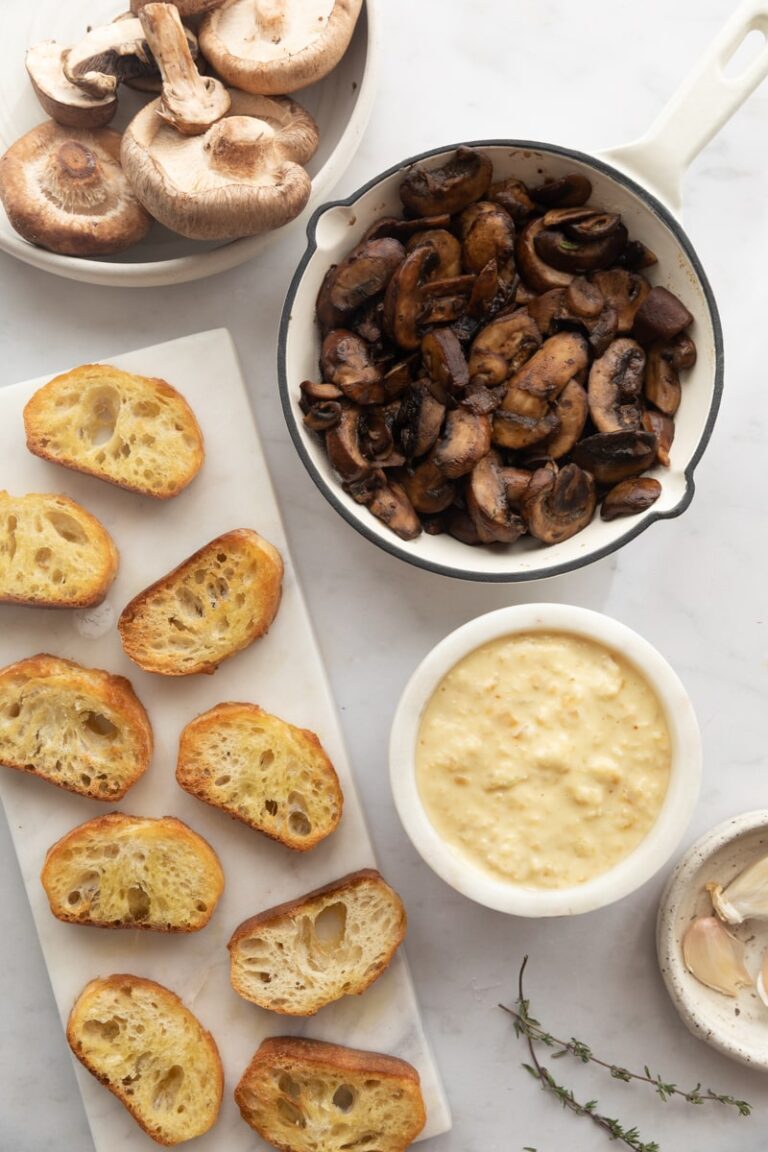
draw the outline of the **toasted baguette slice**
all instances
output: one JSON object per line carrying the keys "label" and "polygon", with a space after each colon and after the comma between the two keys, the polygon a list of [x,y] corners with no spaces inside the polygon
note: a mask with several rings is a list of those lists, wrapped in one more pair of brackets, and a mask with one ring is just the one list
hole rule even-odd
{"label": "toasted baguette slice", "polygon": [[202,465],[204,453],[202,435],[194,415],[186,400],[164,380],[134,375],[108,365],[85,364],[55,378],[35,393],[23,410],[28,449],[37,456],[153,498],[166,499],[175,496],[193,479]]}
{"label": "toasted baguette slice", "polygon": [[278,550],[252,530],[238,529],[217,537],[176,568],[136,596],[121,613],[118,626],[123,645],[128,656],[147,671],[172,676],[214,672],[221,662],[247,646],[266,632],[274,619],[280,603],[284,564]]}
{"label": "toasted baguette slice", "polygon": [[67,1024],[67,1039],[75,1055],[95,1077],[120,1100],[148,1135],[166,1147],[189,1140],[208,1131],[218,1117],[223,1091],[223,1070],[215,1041],[176,994],[154,981],[130,975],[116,975],[91,981],[76,1000]]}
{"label": "toasted baguette slice", "polygon": [[235,930],[229,943],[232,985],[238,994],[262,1007],[286,1015],[311,1016],[323,1006],[346,995],[360,995],[384,972],[406,934],[407,920],[403,903],[376,870],[366,869],[348,875],[295,900],[276,906],[245,921]]}
{"label": "toasted baguette slice", "polygon": [[111,928],[133,928],[172,932],[195,932],[207,925],[224,888],[224,877],[218,857],[209,844],[181,821],[170,816],[157,819],[134,817],[115,812],[90,820],[72,830],[49,849],[40,877],[54,916],[65,922]]}
{"label": "toasted baguette slice", "polygon": [[301,851],[311,849],[335,829],[341,817],[343,798],[336,773],[316,734],[294,726],[248,703],[222,703],[193,720],[182,732],[175,778],[184,790],[289,847]]}
{"label": "toasted baguette slice", "polygon": [[68,497],[54,494],[29,494],[15,498],[5,491],[0,491],[0,602],[51,607],[88,607],[102,602],[118,571],[118,552],[109,534],[97,519]]}
{"label": "toasted baguette slice", "polygon": [[38,654],[0,670],[0,765],[31,773],[66,789],[97,800],[112,801],[120,799],[148,768],[153,748],[153,734],[147,714],[127,679],[47,654]]}
{"label": "toasted baguette slice", "polygon": [[264,1139],[283,1152],[339,1152],[353,1148],[357,1152],[403,1152],[423,1129],[426,1119],[418,1072],[408,1063],[390,1056],[297,1037],[272,1037],[263,1041],[234,1091],[235,1100],[245,1121]]}

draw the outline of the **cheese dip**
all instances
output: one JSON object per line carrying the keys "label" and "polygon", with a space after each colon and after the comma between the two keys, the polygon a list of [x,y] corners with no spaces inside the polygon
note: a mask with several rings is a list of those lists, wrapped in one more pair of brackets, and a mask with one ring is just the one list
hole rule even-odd
{"label": "cheese dip", "polygon": [[419,726],[416,755],[417,784],[427,815],[442,838],[477,866],[501,880],[532,887],[555,889],[579,885],[605,872],[629,854],[647,834],[659,814],[667,789],[671,758],[670,735],[660,702],[644,677],[619,654],[591,640],[565,633],[530,632],[506,636],[477,648],[452,668],[429,699]]}

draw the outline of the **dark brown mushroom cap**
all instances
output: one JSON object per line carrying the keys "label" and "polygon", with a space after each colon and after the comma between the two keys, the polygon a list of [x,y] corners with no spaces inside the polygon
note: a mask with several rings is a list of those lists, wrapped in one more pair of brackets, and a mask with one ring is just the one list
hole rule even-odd
{"label": "dark brown mushroom cap", "polygon": [[445,476],[444,472],[437,466],[432,458],[428,458],[403,477],[402,484],[415,510],[422,515],[433,515],[443,511],[451,505],[456,495],[456,483]]}
{"label": "dark brown mushroom cap", "polygon": [[508,316],[499,317],[482,328],[472,343],[468,364],[470,379],[489,386],[493,386],[516,374],[537,350],[541,344],[541,334],[534,320],[523,310]]}
{"label": "dark brown mushroom cap", "polygon": [[472,204],[459,215],[458,224],[462,242],[461,249],[464,267],[468,272],[479,273],[491,260],[495,260],[499,274],[505,281],[511,281],[515,274],[514,252],[515,248],[515,227],[512,218],[501,206],[489,201],[480,201]]}
{"label": "dark brown mushroom cap", "polygon": [[589,374],[588,394],[589,410],[593,423],[600,432],[610,432],[628,429],[639,429],[641,425],[643,385],[646,358],[643,350],[637,342],[625,337],[613,341],[602,356],[593,362]]}
{"label": "dark brown mushroom cap", "polygon": [[474,521],[480,541],[484,543],[514,543],[526,530],[525,521],[510,507],[504,473],[498,453],[491,451],[477,463],[467,478],[466,489],[467,510]]}
{"label": "dark brown mushroom cap", "polygon": [[227,239],[258,234],[278,228],[300,214],[311,193],[311,180],[304,167],[319,143],[317,127],[311,116],[290,97],[272,98],[231,91],[231,111],[200,136],[183,137],[156,115],[160,102],[152,101],[133,118],[122,138],[121,161],[136,195],[157,220],[177,232],[192,239]]}
{"label": "dark brown mushroom cap", "polygon": [[407,458],[415,458],[425,455],[438,439],[445,415],[445,406],[432,393],[424,381],[417,381],[402,398],[396,422],[400,443]]}
{"label": "dark brown mushroom cap", "polygon": [[392,481],[376,490],[367,506],[373,515],[379,519],[397,535],[404,540],[413,540],[421,534],[422,529],[421,524],[404,488],[398,483]]}
{"label": "dark brown mushroom cap", "polygon": [[553,289],[566,288],[573,277],[573,272],[558,270],[543,259],[539,254],[536,241],[544,232],[543,217],[537,217],[527,223],[518,235],[516,243],[516,253],[517,269],[527,285],[537,293],[543,293]]}
{"label": "dark brown mushroom cap", "polygon": [[627,241],[627,231],[624,225],[618,222],[614,231],[599,239],[591,240],[577,240],[569,236],[563,231],[547,228],[546,224],[534,237],[534,246],[537,256],[547,265],[561,272],[574,274],[587,273],[607,268],[613,264],[620,254]]}
{"label": "dark brown mushroom cap", "polygon": [[571,173],[561,177],[547,180],[541,185],[530,189],[531,196],[536,203],[547,208],[563,207],[575,207],[585,205],[592,193],[592,185],[588,178],[578,173]]}
{"label": "dark brown mushroom cap", "polygon": [[524,182],[514,178],[509,178],[492,184],[488,192],[488,199],[499,204],[509,213],[516,225],[522,224],[535,209],[535,205]]}
{"label": "dark brown mushroom cap", "polygon": [[548,465],[537,470],[531,478],[522,502],[522,511],[530,534],[543,543],[550,546],[568,539],[586,527],[593,517],[597,502],[595,484],[593,477],[573,462],[558,470],[556,465]]}
{"label": "dark brown mushroom cap", "polygon": [[324,380],[340,389],[346,397],[360,404],[380,404],[386,400],[380,367],[373,363],[369,347],[366,342],[354,333],[344,329],[334,329],[324,339],[321,350],[320,366]]}
{"label": "dark brown mushroom cap", "polygon": [[682,398],[682,391],[678,374],[674,366],[675,351],[669,344],[657,343],[650,346],[645,373],[645,395],[647,400],[663,413],[669,416],[674,416],[678,409]]}
{"label": "dark brown mushroom cap", "polygon": [[575,332],[561,332],[548,339],[510,380],[506,395],[502,405],[503,410],[539,419],[546,414],[549,403],[556,398],[568,382],[586,368],[588,361],[587,344],[582,336]]}
{"label": "dark brown mushroom cap", "polygon": [[460,276],[462,270],[461,259],[461,245],[458,239],[445,228],[433,228],[420,231],[413,234],[407,242],[406,251],[410,253],[414,248],[425,245],[432,246],[438,258],[430,273],[430,279],[442,279]]}
{"label": "dark brown mushroom cap", "polygon": [[421,340],[421,323],[424,301],[422,289],[427,276],[437,263],[438,259],[434,249],[428,245],[417,247],[408,254],[391,276],[385,293],[383,315],[385,328],[390,338],[400,347],[409,351],[419,348]]}
{"label": "dark brown mushroom cap", "polygon": [[612,485],[632,476],[636,476],[653,466],[656,455],[657,446],[655,436],[645,431],[615,431],[595,434],[579,441],[572,451],[573,460],[582,468],[591,473],[599,483]]}
{"label": "dark brown mushroom cap", "polygon": [[451,227],[451,216],[445,212],[431,216],[408,219],[397,217],[383,217],[375,221],[364,233],[363,241],[385,237],[393,237],[405,244],[416,234],[431,230],[445,230]]}
{"label": "dark brown mushroom cap", "polygon": [[539,415],[531,415],[514,411],[506,410],[502,406],[494,411],[492,425],[492,440],[495,445],[514,450],[518,450],[528,448],[555,435],[559,428],[559,421],[554,411],[546,409]]}
{"label": "dark brown mushroom cap", "polygon": [[586,206],[580,207],[566,207],[551,209],[544,214],[545,229],[562,230],[569,238],[579,241],[594,241],[604,239],[615,234],[621,222],[620,214],[600,210]]}
{"label": "dark brown mushroom cap", "polygon": [[666,415],[661,412],[647,408],[643,414],[642,423],[644,430],[655,436],[657,441],[657,462],[665,467],[669,467],[671,462],[669,453],[674,440],[675,426],[672,417]]}
{"label": "dark brown mushroom cap", "polygon": [[418,164],[407,173],[400,187],[400,198],[406,210],[412,215],[427,216],[442,213],[455,214],[483,196],[490,186],[492,175],[492,164],[489,158],[476,150],[460,147],[452,158],[443,165],[431,169]]}
{"label": "dark brown mushroom cap", "polygon": [[343,406],[340,421],[326,433],[326,448],[330,462],[335,471],[346,481],[356,481],[371,471],[371,464],[362,454],[359,443],[360,409],[356,405],[348,404]]}
{"label": "dark brown mushroom cap", "polygon": [[199,33],[201,50],[227,84],[245,92],[266,95],[279,95],[300,90],[322,79],[338,64],[350,43],[362,5],[362,0],[335,0],[320,16],[303,0],[270,0],[257,6],[250,0],[226,0],[204,16]]}
{"label": "dark brown mushroom cap", "polygon": [[405,251],[402,244],[394,238],[382,238],[376,240],[366,241],[356,246],[342,262],[331,267],[326,274],[317,299],[316,312],[322,328],[327,329],[342,326],[347,318],[370,299],[384,290],[395,270],[405,257]]}
{"label": "dark brown mushroom cap", "polygon": [[599,286],[583,277],[575,277],[562,293],[561,304],[567,311],[577,317],[585,319],[595,319],[600,315],[605,305],[605,297]]}
{"label": "dark brown mushroom cap", "polygon": [[[448,394],[460,393],[469,383],[469,369],[460,343],[454,332],[447,328],[436,328],[425,334],[421,342],[422,360],[432,381]],[[441,392],[437,392],[438,398],[443,399]]]}
{"label": "dark brown mushroom cap", "polygon": [[627,334],[632,330],[637,312],[650,291],[650,286],[647,280],[639,274],[620,268],[594,271],[590,280],[600,291],[608,304],[617,310],[617,331],[619,335]]}
{"label": "dark brown mushroom cap", "polygon": [[455,479],[470,472],[477,462],[489,452],[491,445],[491,426],[488,416],[475,414],[464,408],[457,408],[448,412],[442,434],[433,451],[432,457],[435,463],[448,479]]}
{"label": "dark brown mushroom cap", "polygon": [[75,256],[113,255],[140,241],[150,228],[151,220],[135,196],[120,166],[120,135],[106,128],[92,130],[68,128],[49,121],[37,126],[14,143],[0,159],[0,198],[13,228],[26,240],[54,252]]}
{"label": "dark brown mushroom cap", "polygon": [[663,287],[655,286],[647,294],[635,316],[633,334],[638,341],[644,344],[659,341],[668,342],[692,323],[693,316],[680,299]]}
{"label": "dark brown mushroom cap", "polygon": [[341,421],[342,407],[338,401],[331,400],[317,402],[311,405],[305,413],[303,420],[304,425],[315,432],[325,432],[334,427]]}
{"label": "dark brown mushroom cap", "polygon": [[638,514],[648,509],[661,495],[662,487],[659,481],[651,477],[636,477],[622,481],[610,490],[603,499],[601,506],[601,518],[607,522],[618,518]]}
{"label": "dark brown mushroom cap", "polygon": [[583,432],[588,414],[588,401],[586,392],[576,379],[571,379],[557,398],[552,409],[552,415],[557,421],[557,426],[554,432],[536,444],[536,452],[557,461],[569,454]]}

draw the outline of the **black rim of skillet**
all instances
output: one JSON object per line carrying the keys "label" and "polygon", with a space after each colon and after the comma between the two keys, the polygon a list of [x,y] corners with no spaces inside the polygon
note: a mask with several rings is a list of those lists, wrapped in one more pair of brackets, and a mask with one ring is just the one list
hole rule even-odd
{"label": "black rim of skillet", "polygon": [[[559,146],[535,141],[492,139],[445,145],[419,153],[378,174],[346,198],[327,202],[316,209],[307,225],[308,246],[291,281],[281,316],[278,351],[278,382],[283,413],[296,450],[315,484],[334,508],[357,532],[391,555],[419,568],[445,576],[480,582],[497,583],[529,582],[571,572],[608,556],[635,538],[657,521],[676,518],[686,510],[694,495],[694,471],[709,441],[722,397],[724,374],[724,352],[721,322],[712,290],[699,258],[681,225],[656,197],[640,184],[603,161],[587,154]],[[670,230],[690,261],[702,288],[711,320],[715,347],[714,383],[712,399],[702,435],[685,470],[686,490],[679,503],[670,510],[652,513],[613,542],[588,554],[557,565],[520,572],[486,572],[445,565],[409,552],[406,544],[381,538],[349,511],[314,463],[304,445],[295,412],[295,400],[290,393],[286,369],[286,347],[294,300],[306,267],[317,249],[316,230],[319,219],[332,208],[352,205],[371,189],[389,177],[433,156],[453,151],[461,146],[473,148],[498,147],[514,150],[550,153],[578,161],[604,174],[632,191]]]}

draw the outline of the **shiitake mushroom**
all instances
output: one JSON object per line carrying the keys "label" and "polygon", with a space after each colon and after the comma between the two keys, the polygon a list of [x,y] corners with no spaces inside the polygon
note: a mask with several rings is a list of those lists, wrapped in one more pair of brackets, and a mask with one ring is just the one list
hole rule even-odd
{"label": "shiitake mushroom", "polygon": [[603,520],[636,514],[650,507],[662,490],[658,480],[642,474],[656,464],[667,465],[682,390],[679,376],[695,364],[696,348],[687,331],[693,319],[685,304],[663,287],[652,287],[641,271],[657,262],[653,252],[629,236],[619,214],[590,203],[591,187],[586,177],[574,172],[532,188],[513,176],[493,184],[491,162],[481,152],[463,148],[438,167],[416,166],[406,173],[400,192],[407,217],[384,217],[372,225],[346,258],[327,272],[318,296],[317,315],[323,338],[320,381],[300,385],[305,425],[325,439],[329,459],[349,495],[404,539],[445,531],[466,544],[510,545],[526,532],[546,546],[568,539],[591,522],[599,501]]}

